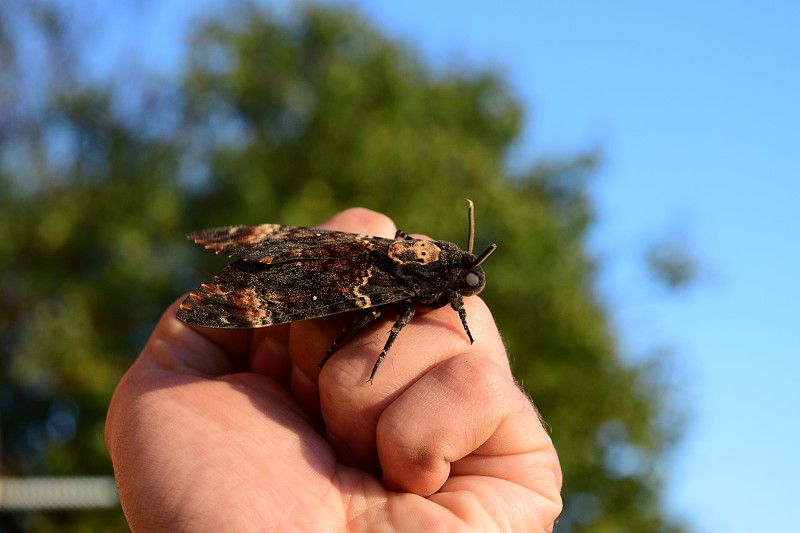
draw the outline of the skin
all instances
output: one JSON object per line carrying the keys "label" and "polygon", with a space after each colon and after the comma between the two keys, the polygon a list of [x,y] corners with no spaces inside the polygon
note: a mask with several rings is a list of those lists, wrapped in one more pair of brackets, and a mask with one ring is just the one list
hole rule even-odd
{"label": "skin", "polygon": [[[341,348],[320,371],[318,364],[333,339],[354,316],[344,315],[252,330],[221,330],[186,326],[175,317],[179,300],[167,309],[140,356],[121,380],[109,407],[105,438],[114,466],[123,509],[133,531],[496,531],[550,531],[561,509],[561,472],[555,450],[532,404],[512,378],[504,345],[488,309],[478,296],[464,298],[475,343],[468,343],[457,314],[447,307],[418,314],[402,332],[370,386],[366,381],[391,325],[391,313]],[[393,237],[396,228],[388,217],[363,209],[349,209],[319,227]]]}

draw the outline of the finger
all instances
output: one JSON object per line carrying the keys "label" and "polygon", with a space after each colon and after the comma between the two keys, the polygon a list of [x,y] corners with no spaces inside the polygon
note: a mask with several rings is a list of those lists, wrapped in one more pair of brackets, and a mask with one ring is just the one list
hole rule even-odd
{"label": "finger", "polygon": [[[488,357],[464,354],[450,359],[424,376],[386,409],[378,423],[377,442],[386,487],[428,496],[439,490],[451,476],[486,476],[501,479],[530,488],[538,485],[533,459],[542,451],[553,449],[533,407],[514,381],[507,368]],[[553,468],[549,471],[556,475],[557,469]]]}
{"label": "finger", "polygon": [[[378,451],[376,447],[376,432],[381,413],[410,386],[443,362],[457,355],[481,350],[484,345],[493,346],[489,351],[497,364],[508,366],[505,352],[488,309],[479,298],[466,298],[465,302],[470,326],[477,341],[470,346],[457,313],[448,307],[418,314],[401,332],[372,384],[366,382],[375,361],[385,342],[390,324],[385,323],[366,332],[343,347],[331,361],[333,365],[320,375],[320,398],[329,440],[344,461],[370,471],[379,471]],[[427,416],[427,412],[421,409],[415,416]]]}
{"label": "finger", "polygon": [[287,348],[288,328],[284,326],[258,329],[210,328],[189,325],[177,319],[177,311],[183,296],[167,308],[148,342],[148,347],[157,349],[144,349],[138,359],[148,363],[157,363],[178,373],[192,373],[211,378],[235,372],[252,371],[274,379],[287,386],[290,367]]}
{"label": "finger", "polygon": [[249,357],[252,338],[252,330],[242,329],[205,328],[187,325],[177,318],[177,311],[184,298],[181,297],[170,305],[160,319],[139,359],[149,363],[156,363],[179,373],[192,373],[212,377],[246,369],[249,365]]}
{"label": "finger", "polygon": [[364,208],[350,208],[335,215],[325,222],[319,225],[320,228],[353,233],[389,238],[394,238],[397,229],[393,221],[384,214]]}

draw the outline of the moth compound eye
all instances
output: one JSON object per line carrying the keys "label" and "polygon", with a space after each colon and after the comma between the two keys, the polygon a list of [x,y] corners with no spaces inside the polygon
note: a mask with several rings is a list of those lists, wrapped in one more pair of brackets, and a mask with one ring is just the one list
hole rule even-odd
{"label": "moth compound eye", "polygon": [[478,268],[470,271],[462,278],[459,284],[459,288],[463,296],[470,296],[478,293],[483,289],[485,282],[485,278],[482,271]]}

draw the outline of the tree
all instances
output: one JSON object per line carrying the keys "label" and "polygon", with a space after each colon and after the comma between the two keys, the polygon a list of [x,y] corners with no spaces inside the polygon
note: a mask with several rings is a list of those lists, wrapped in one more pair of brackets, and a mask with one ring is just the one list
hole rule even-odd
{"label": "tree", "polygon": [[[360,204],[390,214],[401,228],[460,243],[466,240],[464,197],[475,200],[478,215],[476,249],[496,241],[500,247],[486,264],[488,288],[483,292],[507,340],[516,375],[537,403],[558,448],[565,474],[565,510],[557,531],[680,531],[680,527],[661,510],[659,462],[676,437],[668,395],[655,366],[623,363],[606,312],[593,289],[595,266],[583,243],[592,222],[592,205],[585,186],[597,163],[596,153],[541,161],[513,175],[505,163],[523,119],[523,111],[500,76],[478,70],[461,74],[432,72],[407,48],[380,35],[353,10],[309,5],[281,17],[244,2],[222,22],[205,23],[197,31],[185,75],[156,85],[127,86],[138,98],[126,101],[114,81],[69,84],[50,93],[45,113],[28,115],[29,126],[0,134],[0,262],[7,265],[0,278],[0,334],[2,338],[3,464],[10,473],[88,474],[111,471],[102,444],[103,415],[110,393],[167,303],[219,269],[222,263],[184,243],[181,236],[190,230],[221,224],[270,222],[310,226],[343,208]],[[76,530],[84,519],[122,528],[119,516],[69,516]],[[75,431],[45,431],[66,412]],[[33,454],[22,443],[38,427],[41,435]],[[7,73],[16,63],[6,58],[0,66]],[[37,526],[56,523],[36,516]]]}

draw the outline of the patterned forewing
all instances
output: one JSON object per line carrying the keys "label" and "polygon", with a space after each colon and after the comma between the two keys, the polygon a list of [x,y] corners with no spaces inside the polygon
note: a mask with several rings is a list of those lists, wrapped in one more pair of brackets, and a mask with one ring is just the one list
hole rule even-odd
{"label": "patterned forewing", "polygon": [[210,283],[204,284],[186,298],[179,312],[179,318],[187,323],[209,327],[247,328],[273,325],[331,315],[343,312],[379,306],[407,299],[413,296],[412,291],[396,279],[391,273],[375,267],[367,262],[354,262],[347,259],[328,259],[309,261],[266,264],[240,260],[227,267]]}
{"label": "patterned forewing", "polygon": [[321,229],[296,227],[273,224],[264,224],[252,226],[229,226],[207,229],[191,233],[188,238],[210,250],[223,255],[267,264],[310,259],[326,259],[364,256],[377,247],[387,246],[393,240],[383,238]]}

